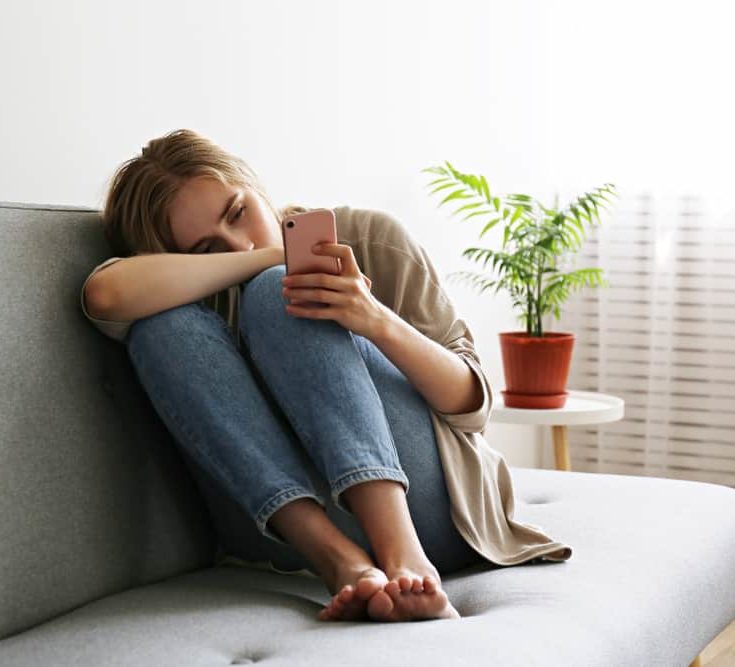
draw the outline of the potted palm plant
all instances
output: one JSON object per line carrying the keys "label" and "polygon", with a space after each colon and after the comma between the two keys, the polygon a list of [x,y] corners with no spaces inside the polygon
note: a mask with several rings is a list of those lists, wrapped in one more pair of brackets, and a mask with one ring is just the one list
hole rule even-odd
{"label": "potted palm plant", "polygon": [[513,306],[520,311],[519,318],[526,330],[499,333],[506,388],[502,393],[505,406],[521,408],[559,408],[565,405],[568,394],[566,388],[575,334],[567,332],[543,332],[542,317],[549,312],[560,319],[560,307],[574,289],[607,285],[599,268],[585,268],[567,272],[560,270],[559,263],[581,247],[584,237],[584,222],[592,225],[600,221],[598,209],[608,202],[606,195],[618,196],[614,185],[607,183],[584,194],[560,210],[557,197],[553,208],[544,207],[537,199],[525,194],[492,195],[485,177],[460,173],[446,160],[443,166],[429,167],[421,171],[439,176],[428,184],[432,194],[445,190],[449,191],[438,205],[467,200],[453,215],[466,211],[463,220],[480,217],[484,224],[479,234],[480,238],[501,221],[505,224],[501,251],[478,247],[468,247],[461,255],[486,267],[490,260],[499,277],[466,271],[454,272],[447,276],[468,281],[482,293],[495,285],[495,293],[505,288],[512,298]]}

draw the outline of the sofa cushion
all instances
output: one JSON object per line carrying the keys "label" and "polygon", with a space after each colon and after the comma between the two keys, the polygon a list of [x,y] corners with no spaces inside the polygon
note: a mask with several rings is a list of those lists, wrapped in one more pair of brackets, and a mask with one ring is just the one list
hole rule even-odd
{"label": "sofa cushion", "polygon": [[288,667],[338,665],[397,667],[463,665],[625,667],[633,665],[685,667],[735,616],[735,489],[706,483],[615,475],[511,468],[517,498],[516,515],[520,520],[543,525],[575,548],[575,558],[563,563],[538,563],[488,570],[482,564],[443,578],[444,587],[462,619],[396,623],[318,621],[315,614],[330,597],[320,580],[221,566],[183,575],[104,598],[0,643],[0,663],[22,667],[42,664],[115,667],[148,665],[249,664],[263,661]]}
{"label": "sofa cushion", "polygon": [[0,637],[16,632],[99,597],[212,564],[216,544],[206,507],[187,467],[138,382],[124,347],[100,334],[84,319],[79,306],[79,289],[90,270],[109,254],[97,210],[0,202],[0,288],[2,311],[0,322],[0,490]]}

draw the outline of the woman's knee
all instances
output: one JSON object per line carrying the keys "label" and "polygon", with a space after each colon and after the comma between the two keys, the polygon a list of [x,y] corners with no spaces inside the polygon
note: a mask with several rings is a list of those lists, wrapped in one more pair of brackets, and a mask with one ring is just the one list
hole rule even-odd
{"label": "woman's knee", "polygon": [[175,345],[184,345],[188,342],[199,339],[201,334],[211,335],[214,331],[218,336],[223,333],[224,322],[218,314],[198,303],[189,303],[165,310],[137,320],[132,324],[126,339],[127,346],[132,351],[155,348],[169,349]]}
{"label": "woman's knee", "polygon": [[282,292],[283,288],[282,279],[286,274],[285,265],[280,264],[269,267],[257,274],[242,287],[240,313],[240,326],[243,327],[250,323],[270,321],[274,317],[285,317],[287,313],[285,307],[287,302]]}

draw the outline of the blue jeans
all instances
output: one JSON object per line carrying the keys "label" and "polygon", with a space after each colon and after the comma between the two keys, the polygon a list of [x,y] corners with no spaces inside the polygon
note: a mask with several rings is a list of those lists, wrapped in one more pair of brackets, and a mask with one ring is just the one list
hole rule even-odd
{"label": "blue jeans", "polygon": [[241,285],[240,330],[247,350],[241,354],[223,317],[200,303],[185,304],[134,322],[125,341],[132,365],[153,406],[182,451],[210,509],[222,552],[250,561],[270,560],[276,568],[286,571],[305,569],[314,572],[312,564],[267,524],[273,513],[296,498],[311,498],[320,504],[337,527],[375,559],[375,555],[360,524],[341,498],[344,489],[371,480],[393,480],[403,485],[410,513],[426,555],[442,575],[483,560],[458,534],[450,516],[449,501],[428,406],[422,396],[370,340],[351,332],[334,321],[299,318],[286,313],[281,281],[286,267],[281,264],[268,268]]}

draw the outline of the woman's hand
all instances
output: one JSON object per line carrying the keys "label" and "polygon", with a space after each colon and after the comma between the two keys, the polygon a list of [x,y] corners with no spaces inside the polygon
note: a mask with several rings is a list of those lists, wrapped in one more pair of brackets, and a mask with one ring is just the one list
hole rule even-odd
{"label": "woman's hand", "polygon": [[[291,315],[313,319],[331,319],[358,335],[371,339],[378,334],[387,318],[387,308],[370,294],[371,280],[361,273],[350,246],[343,244],[319,243],[311,249],[316,254],[330,255],[339,258],[341,262],[341,273],[337,275],[327,273],[293,274],[282,279],[284,287],[283,294],[292,302],[285,307]],[[325,307],[305,307],[299,304],[304,301],[325,303]]]}

